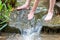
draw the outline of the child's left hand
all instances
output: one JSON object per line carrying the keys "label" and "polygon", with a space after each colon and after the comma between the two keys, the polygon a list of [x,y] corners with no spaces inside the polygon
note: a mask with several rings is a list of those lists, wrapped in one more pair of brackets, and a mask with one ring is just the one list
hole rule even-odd
{"label": "child's left hand", "polygon": [[31,20],[34,16],[34,11],[31,11],[28,15],[28,20]]}

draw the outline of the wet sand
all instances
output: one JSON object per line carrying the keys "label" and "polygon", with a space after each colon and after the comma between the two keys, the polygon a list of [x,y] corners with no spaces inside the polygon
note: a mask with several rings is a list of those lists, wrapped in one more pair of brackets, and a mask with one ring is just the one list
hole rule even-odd
{"label": "wet sand", "polygon": [[[10,34],[6,33],[4,33],[0,36],[0,40],[8,40],[6,39],[11,40],[22,40],[21,37],[22,39],[21,35],[17,34],[8,33]],[[58,34],[41,34],[41,36],[42,40],[60,40],[60,35]]]}
{"label": "wet sand", "polygon": [[60,40],[60,35],[58,34],[43,34],[41,35],[42,39],[43,40]]}

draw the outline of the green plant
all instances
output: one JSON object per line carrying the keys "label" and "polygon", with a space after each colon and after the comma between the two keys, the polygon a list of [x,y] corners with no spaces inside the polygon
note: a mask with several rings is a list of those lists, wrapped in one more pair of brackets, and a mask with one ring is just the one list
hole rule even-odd
{"label": "green plant", "polygon": [[6,1],[2,3],[2,1],[0,0],[0,27],[7,22],[8,22],[9,18],[9,15],[11,11],[12,7],[9,3],[7,4],[6,4],[8,0],[4,0]]}

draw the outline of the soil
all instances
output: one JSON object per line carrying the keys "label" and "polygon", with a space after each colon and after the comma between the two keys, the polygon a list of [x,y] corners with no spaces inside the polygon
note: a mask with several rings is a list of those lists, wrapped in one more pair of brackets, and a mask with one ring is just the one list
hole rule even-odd
{"label": "soil", "polygon": [[[14,34],[10,33],[2,33],[1,37],[0,35],[0,40],[8,40],[6,39],[11,40],[22,40],[21,37],[22,39],[21,35],[17,34],[12,33]],[[60,34],[41,34],[41,36],[42,40],[60,40]]]}

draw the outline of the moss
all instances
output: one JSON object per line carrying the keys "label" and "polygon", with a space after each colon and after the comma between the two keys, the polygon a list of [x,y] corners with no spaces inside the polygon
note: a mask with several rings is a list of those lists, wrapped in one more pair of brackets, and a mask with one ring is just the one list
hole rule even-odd
{"label": "moss", "polygon": [[60,24],[60,15],[58,15],[54,17],[49,23],[52,24]]}

